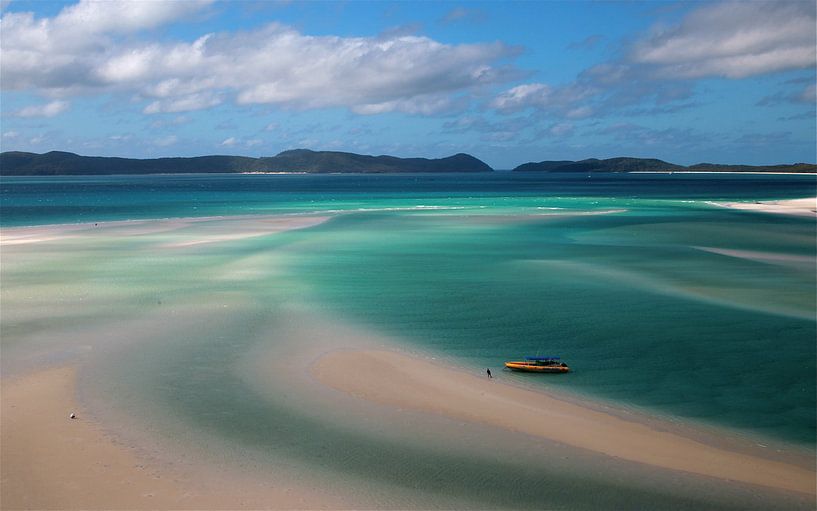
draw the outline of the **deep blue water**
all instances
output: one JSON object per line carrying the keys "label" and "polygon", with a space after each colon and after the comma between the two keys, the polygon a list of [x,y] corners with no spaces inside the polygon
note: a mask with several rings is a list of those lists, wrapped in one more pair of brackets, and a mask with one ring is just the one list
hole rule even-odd
{"label": "deep blue water", "polygon": [[497,172],[481,174],[336,175],[239,175],[231,174],[47,177],[3,177],[0,181],[0,226],[94,222],[112,220],[246,214],[295,213],[326,210],[414,206],[418,200],[429,201],[427,205],[470,205],[482,198],[505,197],[524,206],[525,200],[546,197],[581,198],[594,197],[605,198],[751,200],[805,197],[817,195],[817,177],[796,175],[646,174],[549,174]]}

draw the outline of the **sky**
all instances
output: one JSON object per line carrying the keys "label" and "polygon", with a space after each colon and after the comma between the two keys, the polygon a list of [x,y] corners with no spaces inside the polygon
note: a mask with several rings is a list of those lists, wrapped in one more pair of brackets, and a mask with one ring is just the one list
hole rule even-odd
{"label": "sky", "polygon": [[588,1],[444,2],[137,0],[63,2],[0,0],[0,149],[36,152],[59,150],[91,155],[145,158],[218,154],[269,156],[294,148],[433,158],[466,152],[501,170],[527,162],[625,156],[658,158],[678,164],[711,163],[767,164],[817,161],[815,127],[817,30],[814,1],[640,2]]}

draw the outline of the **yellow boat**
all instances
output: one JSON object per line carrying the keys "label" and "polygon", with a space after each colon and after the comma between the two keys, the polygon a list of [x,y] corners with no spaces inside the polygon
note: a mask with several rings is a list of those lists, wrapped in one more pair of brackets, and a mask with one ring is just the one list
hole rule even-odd
{"label": "yellow boat", "polygon": [[570,371],[569,367],[563,362],[561,362],[559,357],[525,357],[525,361],[513,361],[505,362],[505,367],[514,371],[545,373],[566,373]]}

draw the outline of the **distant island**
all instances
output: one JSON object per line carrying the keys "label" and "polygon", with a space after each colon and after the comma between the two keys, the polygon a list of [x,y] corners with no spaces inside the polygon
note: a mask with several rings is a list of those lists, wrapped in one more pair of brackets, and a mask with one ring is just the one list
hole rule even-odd
{"label": "distant island", "polygon": [[593,158],[577,161],[544,161],[536,163],[532,162],[523,164],[512,170],[522,172],[746,172],[791,173],[817,173],[817,165],[804,163],[772,165],[768,166],[730,165],[703,163],[687,166],[678,165],[657,159],[619,157],[607,159],[597,159]]}
{"label": "distant island", "polygon": [[298,149],[281,152],[277,156],[256,158],[248,157],[215,155],[211,156],[144,159],[81,156],[73,153],[54,151],[42,154],[22,152],[0,152],[0,175],[88,175],[121,174],[204,173],[385,173],[426,172],[491,172],[492,168],[477,158],[463,153],[440,159],[412,158],[400,158],[392,156],[374,156],[340,152]]}
{"label": "distant island", "polygon": [[[489,165],[470,155],[462,153],[440,159],[414,158],[402,158],[386,155],[374,156],[343,152],[296,149],[282,152],[275,156],[255,158],[251,157],[219,155],[147,159],[83,156],[68,152],[54,151],[41,154],[13,151],[0,153],[0,175],[11,176],[63,175],[157,174],[192,173],[390,173],[489,172],[493,170]],[[514,172],[602,172],[606,173],[641,172],[757,172],[780,173],[817,173],[817,165],[804,163],[765,166],[727,165],[704,163],[688,166],[677,165],[657,159],[620,157],[618,158],[529,162],[514,168]]]}

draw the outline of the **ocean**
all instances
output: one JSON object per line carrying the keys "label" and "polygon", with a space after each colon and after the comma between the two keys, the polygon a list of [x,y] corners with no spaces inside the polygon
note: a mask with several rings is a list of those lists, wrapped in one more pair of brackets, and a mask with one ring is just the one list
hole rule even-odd
{"label": "ocean", "polygon": [[[0,184],[0,226],[5,227],[193,217],[327,216],[323,223],[266,236],[229,237],[182,251],[167,249],[204,236],[207,223],[129,236],[126,223],[119,238],[92,235],[47,245],[34,256],[2,265],[4,370],[49,357],[75,357],[85,349],[62,342],[53,332],[82,332],[96,357],[84,377],[85,398],[115,422],[121,402],[155,420],[151,427],[175,439],[193,424],[210,436],[252,447],[262,464],[265,452],[277,452],[308,472],[318,467],[386,485],[435,485],[435,477],[449,486],[440,492],[453,500],[414,501],[417,507],[455,504],[467,495],[533,508],[540,479],[518,467],[503,465],[501,490],[480,494],[480,477],[469,457],[418,447],[425,438],[408,445],[370,430],[361,417],[336,416],[357,425],[356,433],[321,422],[288,386],[285,357],[311,342],[315,353],[332,347],[332,336],[363,330],[376,345],[380,338],[471,371],[490,369],[518,385],[549,389],[677,422],[725,429],[737,436],[813,449],[817,420],[815,219],[732,210],[716,202],[817,197],[815,176],[648,174],[573,175],[496,173],[490,174],[344,175],[194,175],[4,178]],[[527,375],[501,371],[503,361],[531,355],[561,356],[574,370],[567,375]],[[581,487],[601,483],[572,476],[552,473],[570,507],[582,508]],[[451,479],[427,468],[432,465],[457,467],[459,475]],[[645,505],[664,506],[663,498],[634,490]],[[701,502],[678,498],[672,506],[696,508]],[[117,340],[102,338],[113,324],[122,331]],[[276,373],[268,382],[262,366]]]}

